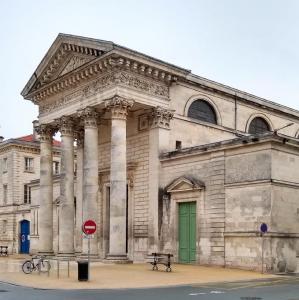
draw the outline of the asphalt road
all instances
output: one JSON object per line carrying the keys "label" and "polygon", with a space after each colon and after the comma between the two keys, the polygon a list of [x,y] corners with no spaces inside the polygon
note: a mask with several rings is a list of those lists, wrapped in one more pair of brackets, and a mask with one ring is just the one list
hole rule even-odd
{"label": "asphalt road", "polygon": [[75,300],[77,299],[88,300],[94,299],[99,300],[129,300],[140,299],[145,300],[152,299],[175,300],[182,300],[186,299],[193,300],[197,299],[204,300],[295,300],[299,300],[299,277],[281,278],[270,281],[254,281],[216,284],[185,286],[166,288],[138,289],[106,290],[49,290],[28,288],[2,283],[0,283],[0,300],[15,300],[19,299],[26,300]]}

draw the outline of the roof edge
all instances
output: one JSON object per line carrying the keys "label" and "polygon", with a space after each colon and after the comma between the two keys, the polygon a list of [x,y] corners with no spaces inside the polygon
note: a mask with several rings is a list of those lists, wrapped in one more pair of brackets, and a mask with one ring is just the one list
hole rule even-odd
{"label": "roof edge", "polygon": [[232,87],[200,76],[192,73],[187,75],[186,79],[194,83],[207,86],[208,87],[213,88],[225,93],[229,94],[234,97],[240,98],[263,106],[277,110],[284,113],[290,114],[298,118],[299,118],[299,110],[294,109],[292,108],[264,98],[255,95]]}

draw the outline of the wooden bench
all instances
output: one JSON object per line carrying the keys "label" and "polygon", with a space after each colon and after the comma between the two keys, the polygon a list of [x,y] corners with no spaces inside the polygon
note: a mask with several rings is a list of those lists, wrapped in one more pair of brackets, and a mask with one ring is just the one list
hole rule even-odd
{"label": "wooden bench", "polygon": [[8,256],[8,246],[0,246],[0,256]]}
{"label": "wooden bench", "polygon": [[166,268],[165,272],[170,272],[172,271],[171,266],[171,259],[173,256],[173,254],[167,253],[169,254],[161,253],[152,253],[152,254],[147,256],[148,263],[149,263],[153,266],[152,269],[153,270],[158,270],[158,264],[161,264],[165,266]]}

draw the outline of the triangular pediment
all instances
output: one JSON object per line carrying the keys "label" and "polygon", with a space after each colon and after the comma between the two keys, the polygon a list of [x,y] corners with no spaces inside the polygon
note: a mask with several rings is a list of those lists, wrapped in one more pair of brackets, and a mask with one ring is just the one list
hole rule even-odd
{"label": "triangular pediment", "polygon": [[45,56],[25,87],[22,92],[23,96],[41,88],[45,85],[53,81],[59,77],[63,76],[79,68],[93,60],[112,50],[113,48],[113,43],[105,41],[69,35],[59,34],[58,36],[48,51]]}
{"label": "triangular pediment", "polygon": [[[64,34],[59,34],[21,93],[24,98],[32,101],[36,104],[40,103],[46,98],[48,98],[67,89],[70,89],[86,80],[89,80],[94,77],[99,73],[105,72],[109,69],[121,69],[128,70],[161,82],[169,86],[172,82],[177,81],[178,76],[186,76],[190,71],[175,66],[149,56],[116,44],[112,42]],[[168,97],[168,91],[162,90],[160,86],[156,94],[162,97]]]}
{"label": "triangular pediment", "polygon": [[202,189],[204,188],[204,184],[201,182],[197,180],[192,179],[185,177],[181,177],[171,182],[166,189],[168,193],[179,192],[197,190]]}

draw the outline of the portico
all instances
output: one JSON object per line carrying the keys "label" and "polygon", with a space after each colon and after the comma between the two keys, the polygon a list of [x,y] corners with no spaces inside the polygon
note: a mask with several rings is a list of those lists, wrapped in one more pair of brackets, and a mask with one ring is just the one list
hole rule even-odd
{"label": "portico", "polygon": [[[183,70],[173,67],[171,71],[162,64],[158,66],[151,60],[146,61],[138,59],[138,53],[130,56],[126,49],[107,42],[63,35],[59,35],[36,71],[37,77],[31,79],[23,90],[22,95],[39,106],[39,115],[41,142],[40,159],[41,163],[40,176],[41,194],[39,206],[39,223],[38,252],[52,254],[55,247],[59,256],[87,255],[87,241],[82,238],[81,225],[86,219],[94,219],[98,225],[98,232],[91,241],[91,255],[115,261],[125,261],[133,258],[134,246],[145,252],[149,234],[153,250],[158,246],[158,219],[155,211],[158,206],[158,185],[159,169],[158,154],[163,143],[167,145],[169,137],[162,133],[169,131],[169,122],[173,115],[169,107],[169,87]],[[59,224],[55,224],[53,217],[53,194],[51,140],[54,133],[59,131],[61,135],[61,161],[59,211]],[[146,145],[139,157],[135,143],[152,143],[152,151]],[[53,229],[56,225],[58,229],[58,245],[53,247]],[[155,200],[149,207],[146,200],[149,190]],[[155,177],[151,182],[147,181],[149,167]],[[109,186],[109,200],[103,199],[107,192],[104,188]],[[107,234],[108,245],[104,245]],[[128,171],[129,165],[136,166]],[[108,211],[108,219],[103,215]],[[149,227],[147,220],[153,221]],[[76,163],[76,175],[74,168]]]}

